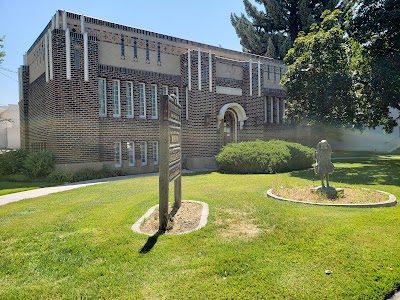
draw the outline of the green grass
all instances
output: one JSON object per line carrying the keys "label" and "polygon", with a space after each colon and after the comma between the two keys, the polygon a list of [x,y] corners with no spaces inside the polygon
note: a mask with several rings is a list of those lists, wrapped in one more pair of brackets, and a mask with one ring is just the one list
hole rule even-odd
{"label": "green grass", "polygon": [[44,187],[53,186],[54,184],[46,182],[13,182],[3,181],[1,182],[0,183],[0,196],[9,194],[14,193],[30,190]]}
{"label": "green grass", "polygon": [[[266,198],[263,193],[271,187],[319,184],[318,180],[311,170],[275,175],[230,175],[215,173],[183,176],[183,199],[204,201],[211,207],[207,226],[199,231],[184,235],[171,236],[165,235],[151,238],[134,232],[129,228],[152,206],[158,203],[158,178],[153,176],[131,179],[83,188],[0,206],[0,299],[117,299],[382,299],[400,286],[400,207],[367,209],[323,207],[283,202]],[[364,187],[388,191],[400,199],[399,177],[400,159],[371,159],[352,163],[335,163],[336,170],[332,177],[332,185],[337,186]],[[257,229],[258,234],[252,236],[246,231]],[[327,269],[332,271],[331,275],[324,274]],[[147,250],[140,253],[146,244]]]}

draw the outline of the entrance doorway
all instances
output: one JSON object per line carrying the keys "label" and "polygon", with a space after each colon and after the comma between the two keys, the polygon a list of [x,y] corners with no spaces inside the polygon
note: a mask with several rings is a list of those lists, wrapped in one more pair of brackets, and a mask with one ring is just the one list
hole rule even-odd
{"label": "entrance doorway", "polygon": [[225,111],[223,122],[224,126],[223,135],[223,144],[225,145],[229,143],[233,143],[237,142],[237,117],[234,111],[230,109],[229,109]]}

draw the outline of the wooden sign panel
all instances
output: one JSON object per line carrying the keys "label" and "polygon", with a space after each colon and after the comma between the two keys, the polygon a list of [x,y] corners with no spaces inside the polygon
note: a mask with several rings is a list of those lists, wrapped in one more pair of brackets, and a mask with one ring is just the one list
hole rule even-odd
{"label": "wooden sign panel", "polygon": [[[159,187],[159,218],[160,222],[159,227],[161,231],[165,231],[169,221],[172,221],[175,214],[180,207],[181,203],[181,106],[174,95],[164,95],[161,102],[162,119],[160,121],[160,164]],[[169,184],[170,182],[174,182],[174,206],[171,212],[168,215],[168,206]]]}

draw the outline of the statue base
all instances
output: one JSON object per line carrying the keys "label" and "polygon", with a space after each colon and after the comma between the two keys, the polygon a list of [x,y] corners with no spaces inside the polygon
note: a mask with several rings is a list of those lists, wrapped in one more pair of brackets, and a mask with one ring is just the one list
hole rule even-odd
{"label": "statue base", "polygon": [[329,199],[335,199],[337,198],[339,193],[342,194],[344,193],[344,189],[342,188],[335,188],[331,187],[319,186],[320,187],[312,188],[311,187],[311,191],[320,193],[324,195]]}

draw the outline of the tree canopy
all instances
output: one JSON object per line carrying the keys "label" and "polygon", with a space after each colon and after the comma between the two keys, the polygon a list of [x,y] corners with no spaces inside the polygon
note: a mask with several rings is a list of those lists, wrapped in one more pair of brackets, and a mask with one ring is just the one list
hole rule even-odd
{"label": "tree canopy", "polygon": [[[348,16],[347,31],[349,35],[355,38],[358,42],[362,43],[366,51],[364,55],[368,58],[370,71],[369,77],[365,81],[366,92],[370,95],[371,99],[370,103],[376,111],[386,119],[387,126],[395,126],[394,120],[384,116],[386,115],[388,106],[400,110],[400,5],[400,1],[396,0],[353,0],[353,9],[349,11]],[[369,125],[373,127],[378,125],[379,121],[385,122],[376,117],[375,120],[370,121]]]}
{"label": "tree canopy", "polygon": [[[323,12],[321,25],[311,25],[309,34],[300,34],[285,58],[285,62],[290,65],[287,72],[282,80],[282,84],[287,90],[288,97],[287,114],[289,118],[298,119],[306,118],[314,122],[362,129],[366,127],[374,128],[382,124],[387,132],[391,132],[396,125],[396,121],[390,113],[390,107],[399,108],[399,71],[392,67],[398,65],[399,61],[391,61],[399,53],[398,48],[390,46],[389,40],[396,35],[399,27],[387,38],[383,38],[387,31],[374,25],[375,15],[368,11],[369,17],[363,16],[361,12],[347,14],[347,20],[341,10]],[[367,22],[357,18],[367,18],[372,28],[376,28],[375,35],[370,35],[372,31],[363,29]],[[376,44],[382,37],[385,42],[385,46]],[[360,5],[365,5],[364,1],[358,1],[358,9],[362,9]],[[391,0],[381,0],[380,3],[393,1]]]}
{"label": "tree canopy", "polygon": [[312,23],[320,21],[319,17],[325,9],[334,9],[339,0],[285,0],[281,1],[273,0],[256,0],[256,2],[264,6],[264,11],[257,10],[257,7],[248,0],[244,0],[245,11],[250,20],[243,14],[239,16],[234,13],[231,14],[231,22],[234,27],[239,38],[244,51],[260,55],[283,59],[287,52],[292,46],[293,42],[297,37],[300,31],[308,32]]}

